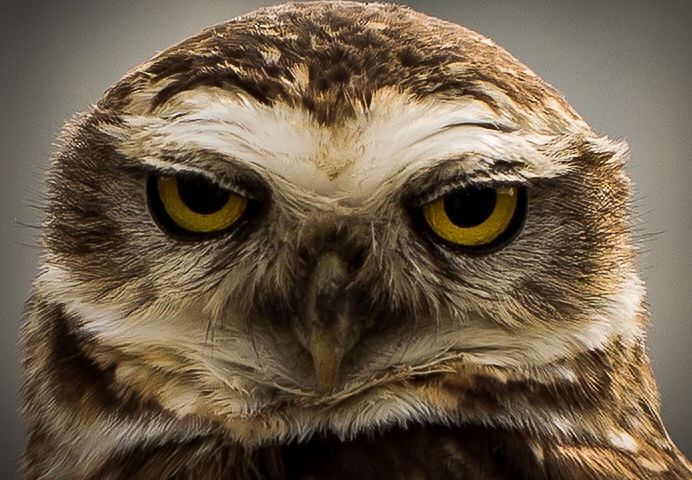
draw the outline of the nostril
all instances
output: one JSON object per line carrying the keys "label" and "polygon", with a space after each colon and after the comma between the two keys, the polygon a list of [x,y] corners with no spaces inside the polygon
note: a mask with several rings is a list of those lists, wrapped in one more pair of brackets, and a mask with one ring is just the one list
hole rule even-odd
{"label": "nostril", "polygon": [[311,259],[311,252],[304,246],[299,246],[297,250],[297,255],[299,259],[300,259],[302,263],[308,263]]}
{"label": "nostril", "polygon": [[349,273],[354,273],[362,268],[367,258],[367,252],[365,248],[359,248],[353,251],[349,259],[348,264]]}

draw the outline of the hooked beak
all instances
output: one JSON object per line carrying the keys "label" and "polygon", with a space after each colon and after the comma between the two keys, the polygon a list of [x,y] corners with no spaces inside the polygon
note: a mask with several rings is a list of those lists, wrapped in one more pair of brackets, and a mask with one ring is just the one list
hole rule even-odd
{"label": "hooked beak", "polygon": [[311,354],[318,390],[322,393],[327,393],[333,389],[343,357],[355,344],[360,336],[363,327],[352,316],[352,303],[347,290],[350,280],[348,265],[337,252],[329,252],[319,258],[308,282],[307,289],[306,308],[303,315],[294,321],[293,327],[300,342]]}

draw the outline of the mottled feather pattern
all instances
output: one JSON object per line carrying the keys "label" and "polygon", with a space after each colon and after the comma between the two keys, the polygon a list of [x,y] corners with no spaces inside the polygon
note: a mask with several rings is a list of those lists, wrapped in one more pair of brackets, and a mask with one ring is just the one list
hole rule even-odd
{"label": "mottled feather pattern", "polygon": [[[559,93],[493,42],[472,31],[395,5],[346,2],[309,2],[269,7],[212,27],[154,56],[111,87],[90,111],[76,116],[64,130],[48,176],[49,200],[44,221],[42,266],[26,309],[24,329],[24,411],[30,440],[21,467],[26,479],[350,479],[684,479],[692,477],[691,465],[671,442],[661,421],[658,393],[644,345],[648,316],[644,286],[637,273],[637,246],[632,230],[626,144],[596,135]],[[448,192],[474,185],[511,185],[527,189],[527,212],[522,232],[503,249],[484,255],[468,255],[445,247],[417,227],[416,208]],[[368,326],[365,334],[343,360],[332,391],[319,391],[310,355],[287,327],[305,312],[306,287],[316,260],[327,249],[352,260],[351,315]],[[147,180],[151,175],[198,175],[253,200],[257,206],[235,229],[207,241],[180,241],[160,229],[147,206]]]}

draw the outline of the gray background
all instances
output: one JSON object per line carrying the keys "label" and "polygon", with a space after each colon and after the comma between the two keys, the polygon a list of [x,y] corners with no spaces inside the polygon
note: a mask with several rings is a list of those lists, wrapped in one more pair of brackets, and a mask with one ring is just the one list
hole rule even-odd
{"label": "gray background", "polygon": [[[689,286],[692,282],[692,163],[690,159],[692,124],[690,97],[692,90],[692,2],[544,1],[448,1],[404,2],[430,14],[461,23],[494,39],[558,88],[599,133],[628,138],[633,153],[629,171],[636,184],[639,230],[645,234],[645,254],[640,262],[653,311],[648,343],[662,396],[663,414],[671,436],[689,456],[692,452],[692,369],[690,365],[692,295]],[[14,462],[24,444],[17,406],[20,311],[37,268],[36,229],[25,226],[39,223],[40,214],[33,205],[40,204],[42,181],[57,133],[74,112],[84,110],[129,69],[162,49],[210,25],[273,2],[237,1],[176,2],[84,1],[0,2],[1,61],[0,65],[1,107],[0,233],[2,237],[0,315],[0,479],[13,478]]]}

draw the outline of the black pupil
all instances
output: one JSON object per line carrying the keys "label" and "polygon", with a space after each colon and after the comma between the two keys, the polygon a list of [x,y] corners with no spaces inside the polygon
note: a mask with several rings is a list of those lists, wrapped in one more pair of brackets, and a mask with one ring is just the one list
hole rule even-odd
{"label": "black pupil", "polygon": [[213,184],[205,179],[192,177],[179,177],[176,179],[179,195],[186,206],[196,213],[203,214],[210,214],[218,211],[226,205],[230,196],[230,192]]}
{"label": "black pupil", "polygon": [[495,209],[496,201],[496,191],[491,188],[485,188],[483,189],[472,189],[462,190],[448,194],[444,198],[444,208],[447,215],[452,223],[457,226],[467,228],[477,226],[481,224],[488,219]]}

